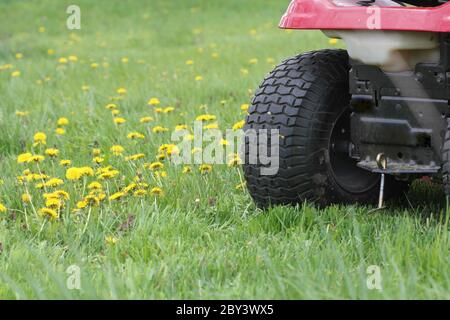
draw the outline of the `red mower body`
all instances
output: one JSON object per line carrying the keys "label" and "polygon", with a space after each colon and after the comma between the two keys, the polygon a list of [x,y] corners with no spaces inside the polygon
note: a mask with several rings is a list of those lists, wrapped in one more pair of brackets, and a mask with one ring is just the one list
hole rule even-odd
{"label": "red mower body", "polygon": [[[382,30],[412,31],[439,32],[437,33],[450,32],[450,2],[437,7],[385,7],[341,6],[334,4],[332,0],[293,0],[282,18],[279,27],[285,29],[310,29],[333,30],[369,30],[373,29]],[[380,27],[376,28],[371,27],[367,22],[374,14],[378,14],[380,21]]]}

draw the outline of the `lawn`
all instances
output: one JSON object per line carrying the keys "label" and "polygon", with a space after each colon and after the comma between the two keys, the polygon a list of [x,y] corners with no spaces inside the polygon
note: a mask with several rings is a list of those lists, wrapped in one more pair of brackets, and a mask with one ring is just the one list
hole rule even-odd
{"label": "lawn", "polygon": [[[334,206],[319,210],[308,204],[291,207],[277,207],[264,211],[256,208],[242,183],[240,166],[222,165],[173,165],[169,159],[172,151],[171,132],[178,128],[191,128],[195,119],[206,115],[205,126],[231,128],[245,118],[245,109],[259,83],[277,62],[301,52],[329,47],[343,47],[342,43],[331,42],[319,32],[290,32],[277,29],[277,24],[288,4],[288,0],[227,0],[75,1],[81,10],[81,30],[68,30],[66,9],[72,2],[60,0],[5,1],[0,2],[0,172],[0,299],[90,299],[212,299],[309,299],[313,298],[348,299],[450,298],[449,230],[444,210],[433,203],[443,201],[440,191],[419,183],[403,200],[404,204],[392,204],[386,211],[370,212],[373,207],[351,206]],[[379,270],[379,289],[367,286],[372,268]]]}

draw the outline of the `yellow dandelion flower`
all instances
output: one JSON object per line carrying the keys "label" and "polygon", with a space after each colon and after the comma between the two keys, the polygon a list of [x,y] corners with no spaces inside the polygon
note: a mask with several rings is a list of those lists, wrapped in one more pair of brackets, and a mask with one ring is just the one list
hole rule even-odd
{"label": "yellow dandelion flower", "polygon": [[24,163],[28,162],[29,159],[33,156],[32,154],[27,152],[28,153],[23,153],[19,155],[18,154],[17,161],[19,163]]}
{"label": "yellow dandelion flower", "polygon": [[115,109],[111,111],[111,114],[114,116],[116,116],[120,114],[120,110],[116,109]]}
{"label": "yellow dandelion flower", "polygon": [[43,189],[45,187],[45,183],[39,183],[35,185],[36,189]]}
{"label": "yellow dandelion flower", "polygon": [[110,201],[117,200],[121,199],[124,195],[125,197],[125,193],[123,192],[117,192],[113,194],[109,197],[109,199]]}
{"label": "yellow dandelion flower", "polygon": [[329,43],[330,45],[334,45],[338,44],[338,39],[334,38],[330,38],[332,39],[329,39]]}
{"label": "yellow dandelion flower", "polygon": [[205,125],[203,128],[207,130],[213,129],[217,129],[219,128],[218,123],[210,123],[212,124]]}
{"label": "yellow dandelion flower", "polygon": [[62,117],[57,120],[57,125],[60,126],[64,126],[69,124],[69,120],[65,117]]}
{"label": "yellow dandelion flower", "polygon": [[155,126],[152,130],[153,133],[160,133],[167,132],[169,129],[166,128],[161,126]]}
{"label": "yellow dandelion flower", "polygon": [[163,178],[166,178],[167,176],[167,172],[165,171],[157,171],[156,173],[155,171],[155,176]]}
{"label": "yellow dandelion flower", "polygon": [[244,76],[249,74],[249,70],[245,68],[241,68],[240,71],[243,76],[244,74]]}
{"label": "yellow dandelion flower", "polygon": [[174,144],[164,144],[160,146],[158,150],[161,154],[162,153],[164,152],[168,154],[166,155],[178,154],[179,152],[179,148]]}
{"label": "yellow dandelion flower", "polygon": [[125,95],[127,92],[128,91],[124,88],[122,87],[117,89],[117,93],[120,95]]}
{"label": "yellow dandelion flower", "polygon": [[45,199],[54,198],[66,200],[69,200],[70,198],[70,194],[63,190],[55,190],[54,192],[50,193],[43,194]]}
{"label": "yellow dandelion flower", "polygon": [[46,144],[46,139],[47,137],[45,133],[41,132],[37,132],[34,136],[34,143],[39,144]]}
{"label": "yellow dandelion flower", "polygon": [[125,123],[126,121],[127,120],[121,117],[116,117],[115,119],[114,117],[114,122],[119,125]]}
{"label": "yellow dandelion flower", "polygon": [[46,207],[54,209],[60,209],[63,205],[64,204],[61,200],[54,198],[50,198],[46,200],[45,205]]}
{"label": "yellow dandelion flower", "polygon": [[90,86],[86,85],[84,85],[81,87],[82,91],[89,91],[90,90]]}
{"label": "yellow dandelion flower", "polygon": [[206,164],[202,164],[199,168],[199,169],[202,174],[209,173],[212,171],[212,165]]}
{"label": "yellow dandelion flower", "polygon": [[4,213],[5,211],[6,213],[7,209],[1,202],[0,205],[0,212]]}
{"label": "yellow dandelion flower", "polygon": [[148,164],[147,168],[153,171],[158,170],[164,168],[164,164],[158,161],[159,162],[155,162]]}
{"label": "yellow dandelion flower", "polygon": [[56,220],[59,216],[58,212],[56,210],[49,208],[42,208],[38,210],[38,214],[42,217],[47,217],[51,220]]}
{"label": "yellow dandelion flower", "polygon": [[55,131],[56,134],[59,135],[64,135],[66,131],[64,128],[56,128]]}
{"label": "yellow dandelion flower", "polygon": [[71,160],[65,159],[61,160],[60,160],[59,164],[62,166],[69,166],[71,164]]}
{"label": "yellow dandelion flower", "polygon": [[75,55],[70,55],[68,58],[69,61],[74,62],[78,61],[78,57]]}
{"label": "yellow dandelion flower", "polygon": [[203,79],[203,77],[199,75],[198,75],[194,78],[196,82],[197,81],[202,81]]}
{"label": "yellow dandelion flower", "polygon": [[234,124],[232,128],[233,131],[237,131],[238,130],[243,129],[243,128],[245,124],[245,120],[241,120],[243,121],[240,121]]}
{"label": "yellow dandelion flower", "polygon": [[193,65],[194,63],[194,61],[192,60],[188,60],[184,63],[187,65]]}
{"label": "yellow dandelion flower", "polygon": [[58,59],[58,62],[61,64],[67,64],[68,63],[68,59],[64,57],[62,57]]}
{"label": "yellow dandelion flower", "polygon": [[95,62],[94,62],[90,64],[90,67],[93,69],[97,69],[99,66],[99,64]]}
{"label": "yellow dandelion flower", "polygon": [[161,196],[163,195],[163,191],[162,189],[158,187],[155,187],[150,190],[150,194],[156,196]]}
{"label": "yellow dandelion flower", "polygon": [[164,109],[162,108],[155,108],[154,111],[156,113],[160,113],[164,112]]}
{"label": "yellow dandelion flower", "polygon": [[118,239],[112,236],[106,236],[105,239],[106,244],[111,245],[115,245],[118,241]]}
{"label": "yellow dandelion flower", "polygon": [[33,155],[26,161],[29,163],[34,162],[38,163],[43,161],[45,158],[44,156],[40,155]]}
{"label": "yellow dandelion flower", "polygon": [[21,198],[22,202],[27,203],[31,202],[31,196],[28,194],[25,193],[21,195]]}
{"label": "yellow dandelion flower", "polygon": [[44,33],[46,30],[47,29],[43,26],[41,26],[38,28],[38,32],[40,33]]}
{"label": "yellow dandelion flower", "polygon": [[20,53],[16,53],[15,56],[16,59],[19,60],[23,58],[23,54],[19,52]]}
{"label": "yellow dandelion flower", "polygon": [[17,111],[16,110],[15,115],[20,117],[24,117],[29,115],[29,112],[27,111]]}
{"label": "yellow dandelion flower", "polygon": [[243,111],[247,111],[249,108],[249,104],[242,104],[240,107],[241,110]]}
{"label": "yellow dandelion flower", "polygon": [[175,127],[175,131],[181,131],[189,129],[187,128],[189,127],[185,124],[180,124],[176,126]]}
{"label": "yellow dandelion flower", "polygon": [[69,180],[78,180],[82,177],[82,173],[80,169],[80,168],[75,167],[71,167],[66,170],[66,178]]}
{"label": "yellow dandelion flower", "polygon": [[112,103],[110,103],[106,105],[105,108],[109,110],[112,110],[117,108],[117,105]]}
{"label": "yellow dandelion flower", "polygon": [[48,49],[47,52],[48,55],[54,55],[55,54],[55,50],[53,49]]}
{"label": "yellow dandelion flower", "polygon": [[18,70],[16,70],[12,72],[11,75],[13,77],[19,77],[21,74],[22,73]]}
{"label": "yellow dandelion flower", "polygon": [[135,161],[141,159],[145,157],[145,154],[141,153],[137,153],[139,154],[135,154],[125,157],[126,162],[127,161]]}
{"label": "yellow dandelion flower", "polygon": [[101,150],[98,148],[93,148],[92,151],[92,155],[95,156],[99,156],[101,154]]}
{"label": "yellow dandelion flower", "polygon": [[104,162],[104,158],[97,156],[98,157],[94,157],[92,161],[97,164],[99,164],[103,162]]}
{"label": "yellow dandelion flower", "polygon": [[76,207],[79,209],[83,209],[87,207],[88,206],[88,202],[84,199],[82,200],[81,200],[76,203]]}
{"label": "yellow dandelion flower", "polygon": [[182,173],[185,174],[192,172],[192,168],[189,166],[184,166],[182,170]]}
{"label": "yellow dandelion flower", "polygon": [[48,148],[45,150],[45,154],[51,157],[56,157],[58,156],[60,151],[58,149],[54,148]]}
{"label": "yellow dandelion flower", "polygon": [[133,194],[134,196],[138,197],[146,195],[147,191],[144,189],[140,189],[136,190]]}
{"label": "yellow dandelion flower", "polygon": [[100,179],[108,179],[113,178],[120,173],[119,172],[118,170],[108,170],[110,171],[105,171],[99,174],[98,177]]}
{"label": "yellow dandelion flower", "polygon": [[124,148],[120,145],[113,145],[110,149],[111,152],[115,155],[120,155],[124,152]]}
{"label": "yellow dandelion flower", "polygon": [[150,98],[148,101],[148,105],[149,105],[153,106],[158,105],[160,104],[160,100],[158,98],[154,97]]}
{"label": "yellow dandelion flower", "polygon": [[106,198],[106,194],[104,193],[99,193],[97,196],[97,198],[100,200],[98,201],[102,201]]}
{"label": "yellow dandelion flower", "polygon": [[253,58],[249,60],[249,63],[252,64],[257,64],[258,63],[258,59],[257,58]]}
{"label": "yellow dandelion flower", "polygon": [[163,113],[170,113],[174,111],[176,109],[174,108],[175,107],[169,106],[163,109]]}
{"label": "yellow dandelion flower", "polygon": [[91,206],[98,206],[100,203],[100,199],[94,194],[90,194],[86,196],[84,200],[85,201]]}
{"label": "yellow dandelion flower", "polygon": [[166,157],[166,155],[162,153],[161,153],[157,155],[156,158],[157,160],[161,161],[165,159]]}
{"label": "yellow dandelion flower", "polygon": [[93,190],[100,190],[102,189],[102,185],[97,181],[95,181],[91,182],[88,186],[88,189]]}
{"label": "yellow dandelion flower", "polygon": [[128,57],[122,57],[121,60],[121,62],[125,64],[129,62],[129,61]]}
{"label": "yellow dandelion flower", "polygon": [[148,116],[140,118],[140,123],[146,123],[150,122],[154,120],[152,117]]}
{"label": "yellow dandelion flower", "polygon": [[91,167],[85,166],[84,167],[80,167],[79,169],[81,173],[81,175],[86,176],[92,176],[94,175],[94,171]]}
{"label": "yellow dandelion flower", "polygon": [[219,54],[217,52],[213,52],[211,55],[211,57],[215,59],[219,58]]}
{"label": "yellow dandelion flower", "polygon": [[202,114],[204,115],[200,115],[196,117],[196,121],[200,121],[204,122],[207,121],[211,121],[216,120],[216,116],[214,115],[206,114]]}
{"label": "yellow dandelion flower", "polygon": [[45,184],[45,186],[50,187],[55,187],[63,184],[65,182],[61,179],[57,178],[52,178],[48,180]]}
{"label": "yellow dandelion flower", "polygon": [[13,65],[11,64],[5,64],[1,66],[0,67],[0,71],[10,69],[14,68],[13,67]]}
{"label": "yellow dandelion flower", "polygon": [[137,187],[137,184],[133,182],[123,189],[123,192],[127,193],[133,190]]}
{"label": "yellow dandelion flower", "polygon": [[142,134],[138,132],[130,132],[127,136],[127,138],[132,139],[145,139],[145,135]]}

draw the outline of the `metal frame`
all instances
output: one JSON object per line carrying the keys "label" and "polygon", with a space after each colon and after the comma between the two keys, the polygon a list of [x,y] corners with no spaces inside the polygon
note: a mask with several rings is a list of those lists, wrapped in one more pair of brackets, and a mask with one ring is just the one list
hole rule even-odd
{"label": "metal frame", "polygon": [[446,120],[449,115],[450,95],[450,34],[445,33],[440,35],[441,61],[435,64],[421,63],[417,64],[413,72],[387,73],[375,66],[371,66],[351,61],[350,80],[351,106],[353,112],[351,116],[351,137],[350,152],[351,156],[360,161],[358,165],[363,168],[375,172],[381,172],[376,163],[377,154],[384,153],[389,160],[389,169],[386,173],[434,173],[440,170],[441,162],[441,149],[446,128]]}

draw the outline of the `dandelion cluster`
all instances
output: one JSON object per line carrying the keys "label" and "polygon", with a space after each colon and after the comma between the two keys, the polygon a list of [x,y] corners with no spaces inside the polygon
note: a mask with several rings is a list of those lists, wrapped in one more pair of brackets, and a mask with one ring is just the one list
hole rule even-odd
{"label": "dandelion cluster", "polygon": [[[76,88],[88,106],[70,111],[61,108],[45,115],[49,120],[32,130],[24,130],[25,140],[14,160],[19,168],[15,175],[17,201],[0,199],[0,213],[6,213],[11,210],[33,214],[34,218],[55,223],[62,222],[72,215],[85,216],[95,212],[119,210],[129,203],[163,203],[173,191],[173,186],[185,179],[198,179],[203,185],[216,170],[210,163],[174,165],[170,160],[181,151],[170,139],[172,132],[183,133],[183,141],[194,141],[193,121],[199,121],[203,130],[224,129],[241,130],[244,125],[243,117],[247,114],[250,105],[243,101],[237,101],[234,96],[224,96],[198,104],[170,95],[170,91],[147,88],[150,92],[136,100],[135,93],[144,89],[135,84],[118,83],[104,91],[97,88],[93,79],[106,79],[110,68],[119,64],[123,71],[138,63],[142,68],[148,64],[145,60],[122,56],[113,59],[103,58],[92,59],[79,53],[60,52],[54,48],[49,48],[44,51],[46,58],[54,67],[54,74],[42,74],[33,82],[45,92],[47,83],[51,83],[62,74],[81,69],[90,74],[92,78],[81,79]],[[196,49],[197,55],[188,54],[179,63],[183,78],[199,91],[213,78],[201,68],[205,59],[219,63],[223,58],[218,44],[213,43]],[[0,66],[0,73],[9,74],[8,81],[23,81],[32,76],[21,67],[30,58],[26,52],[14,52],[11,61]],[[236,71],[237,76],[248,76],[255,66],[266,63],[273,64],[274,58],[248,57]],[[30,127],[30,120],[38,117],[33,107],[24,107],[14,111],[15,121],[26,128]],[[236,155],[231,155],[226,160],[225,170],[238,170],[242,160]],[[91,140],[79,139],[80,133],[90,132],[107,132],[106,136],[93,133]],[[203,152],[203,146],[194,145],[190,151],[193,156]],[[69,38],[70,43],[79,44],[82,38],[72,33]],[[113,234],[104,240],[109,244],[116,244],[118,239]],[[201,37],[204,30],[197,28],[192,31],[193,37]],[[224,117],[229,109],[233,109],[237,118]],[[223,138],[220,142],[220,146],[228,146],[230,142]],[[250,30],[250,37],[258,37],[257,30]],[[63,100],[65,104],[70,104],[72,100],[68,96]],[[47,31],[42,25],[38,31],[44,35]],[[163,72],[162,79],[170,77],[170,72]],[[60,91],[62,97],[68,92]],[[240,189],[245,184],[241,180]]]}

